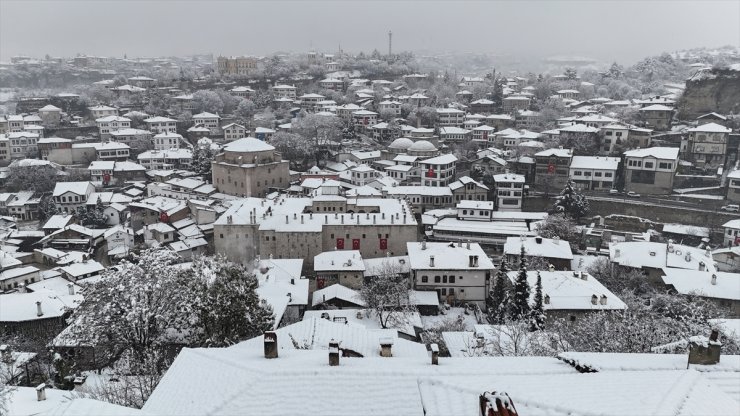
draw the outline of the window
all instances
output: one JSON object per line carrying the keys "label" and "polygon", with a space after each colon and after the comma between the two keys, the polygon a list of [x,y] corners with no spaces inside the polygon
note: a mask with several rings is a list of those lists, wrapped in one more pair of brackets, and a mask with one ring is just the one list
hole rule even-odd
{"label": "window", "polygon": [[443,275],[442,279],[442,283],[448,283],[448,277],[447,275]]}
{"label": "window", "polygon": [[424,275],[423,275],[421,279],[422,283],[428,283],[428,276]]}
{"label": "window", "polygon": [[455,277],[456,276],[452,275],[450,276],[449,277],[449,283],[454,284],[455,282]]}
{"label": "window", "polygon": [[441,281],[441,277],[439,276],[435,276],[434,278],[434,282],[436,283],[440,283]]}
{"label": "window", "polygon": [[647,169],[652,169],[654,167],[654,163],[652,162],[645,162],[645,166],[643,166]]}
{"label": "window", "polygon": [[447,291],[446,288],[442,288],[441,290],[440,288],[440,293],[442,296],[446,296],[447,295]]}
{"label": "window", "polygon": [[453,296],[455,293],[455,292],[454,288],[449,288],[448,291],[449,295]]}
{"label": "window", "polygon": [[220,235],[220,239],[223,239],[224,237],[225,236],[221,233]]}
{"label": "window", "polygon": [[604,175],[604,177],[612,177],[613,173],[612,175],[612,172],[605,172]]}

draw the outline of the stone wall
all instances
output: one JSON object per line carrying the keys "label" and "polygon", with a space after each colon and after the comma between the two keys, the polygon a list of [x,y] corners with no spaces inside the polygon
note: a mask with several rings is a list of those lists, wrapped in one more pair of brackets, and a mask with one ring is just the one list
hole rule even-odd
{"label": "stone wall", "polygon": [[720,114],[740,113],[740,71],[724,70],[713,70],[695,75],[686,82],[686,88],[681,98],[677,104],[680,119],[693,119],[701,115],[711,112],[716,112]]}

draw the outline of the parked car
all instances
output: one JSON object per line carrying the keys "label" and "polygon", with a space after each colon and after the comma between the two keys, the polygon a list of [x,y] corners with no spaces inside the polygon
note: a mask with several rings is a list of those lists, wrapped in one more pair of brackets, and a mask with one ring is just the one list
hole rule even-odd
{"label": "parked car", "polygon": [[616,189],[610,189],[609,192],[610,195],[618,195],[620,192]]}
{"label": "parked car", "polygon": [[641,196],[640,194],[636,193],[633,191],[629,191],[627,194],[628,197],[636,198],[640,198]]}
{"label": "parked car", "polygon": [[740,205],[734,204],[729,204],[727,205],[720,208],[720,209],[729,212],[740,212]]}

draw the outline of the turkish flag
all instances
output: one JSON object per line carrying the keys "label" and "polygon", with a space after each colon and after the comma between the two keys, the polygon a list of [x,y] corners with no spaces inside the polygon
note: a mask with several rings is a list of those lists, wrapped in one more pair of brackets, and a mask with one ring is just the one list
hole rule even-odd
{"label": "turkish flag", "polygon": [[160,222],[168,222],[169,218],[167,213],[165,212],[161,212],[159,218]]}
{"label": "turkish flag", "polygon": [[740,245],[740,237],[736,237],[735,240],[734,245]]}
{"label": "turkish flag", "polygon": [[431,166],[426,173],[426,177],[435,177],[435,172],[433,168]]}
{"label": "turkish flag", "polygon": [[551,174],[555,173],[556,167],[555,169],[555,164],[551,163],[549,164],[548,165],[547,171],[550,175]]}
{"label": "turkish flag", "polygon": [[324,288],[325,284],[325,279],[321,278],[317,278],[317,288],[320,289]]}
{"label": "turkish flag", "polygon": [[106,186],[110,181],[111,177],[110,174],[106,173],[103,176],[103,182]]}
{"label": "turkish flag", "polygon": [[344,249],[344,238],[337,238],[336,241],[336,248],[339,249]]}
{"label": "turkish flag", "polygon": [[360,239],[353,239],[352,242],[352,249],[355,250],[359,250],[360,248]]}
{"label": "turkish flag", "polygon": [[380,239],[379,244],[379,248],[382,250],[386,250],[387,248],[387,239]]}
{"label": "turkish flag", "polygon": [[488,138],[488,132],[484,131],[482,136],[484,140],[487,140]]}

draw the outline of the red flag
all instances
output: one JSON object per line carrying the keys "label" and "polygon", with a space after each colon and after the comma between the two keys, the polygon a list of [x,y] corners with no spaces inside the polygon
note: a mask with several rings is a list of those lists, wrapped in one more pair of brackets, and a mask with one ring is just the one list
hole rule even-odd
{"label": "red flag", "polygon": [[426,174],[426,177],[435,177],[435,173],[434,169],[430,166]]}
{"label": "red flag", "polygon": [[167,213],[165,212],[161,212],[159,218],[161,223],[162,222],[168,222],[169,218]]}
{"label": "red flag", "polygon": [[353,239],[352,242],[352,249],[355,250],[359,250],[360,248],[360,239]]}
{"label": "red flag", "polygon": [[340,249],[344,249],[344,238],[337,238],[336,241],[336,248],[342,250]]}
{"label": "red flag", "polygon": [[556,173],[555,172],[556,169],[555,164],[551,163],[549,164],[548,165],[547,172],[550,174]]}
{"label": "red flag", "polygon": [[387,239],[380,239],[379,246],[380,249],[382,250],[386,250],[387,248]]}

